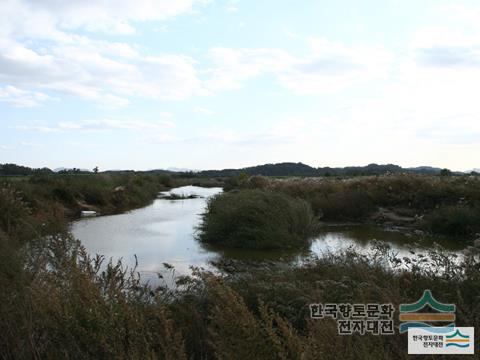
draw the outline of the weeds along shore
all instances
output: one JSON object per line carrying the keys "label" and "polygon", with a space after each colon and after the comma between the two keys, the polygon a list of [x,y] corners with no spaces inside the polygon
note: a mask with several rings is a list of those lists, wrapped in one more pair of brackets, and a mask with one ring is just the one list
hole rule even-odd
{"label": "weeds along shore", "polygon": [[[396,306],[419,298],[425,289],[430,289],[441,301],[457,305],[457,326],[480,326],[480,242],[471,247],[461,261],[439,249],[432,249],[426,257],[419,253],[400,260],[386,245],[378,244],[366,256],[349,250],[311,260],[299,268],[277,263],[254,263],[230,261],[221,261],[216,264],[221,273],[213,274],[196,268],[191,276],[176,276],[176,287],[142,285],[135,269],[126,269],[120,262],[104,264],[104,257],[90,257],[78,242],[66,234],[36,239],[21,251],[13,251],[1,237],[0,266],[0,322],[2,329],[0,340],[0,357],[8,359],[51,358],[180,359],[371,359],[407,359],[406,336],[398,335],[392,336],[356,335],[339,337],[336,322],[332,319],[315,320],[310,318],[309,303],[391,303]],[[165,263],[166,270],[174,271],[173,267]]]}

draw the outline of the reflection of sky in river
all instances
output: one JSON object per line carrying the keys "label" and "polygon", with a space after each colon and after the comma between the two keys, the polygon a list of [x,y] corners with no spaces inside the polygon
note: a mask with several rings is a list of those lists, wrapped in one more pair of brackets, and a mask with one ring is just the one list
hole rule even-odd
{"label": "reflection of sky in river", "polygon": [[369,226],[328,226],[319,236],[314,239],[311,246],[311,251],[316,254],[320,255],[330,251],[335,252],[352,246],[357,252],[366,254],[372,247],[376,241],[382,241],[388,243],[391,249],[401,257],[406,256],[411,256],[410,250],[417,252],[426,253],[433,245],[435,241],[449,251],[457,251],[465,248],[462,244],[453,240],[437,239],[424,235],[413,235],[408,232],[403,232],[400,230],[393,230],[387,231],[377,227]]}
{"label": "reflection of sky in river", "polygon": [[203,198],[180,200],[166,200],[158,199],[150,206],[123,214],[93,218],[78,221],[73,224],[72,231],[76,238],[80,239],[88,252],[102,254],[115,261],[121,258],[127,266],[132,266],[136,263],[134,255],[137,255],[139,265],[138,270],[142,273],[150,272],[154,273],[164,269],[163,263],[166,262],[174,266],[179,273],[187,273],[190,265],[199,266],[205,264],[216,255],[202,249],[200,245],[193,237],[194,230],[199,221],[199,216],[204,210],[206,198],[221,191],[221,188],[200,188],[190,186],[176,189],[172,193],[189,195],[196,194]]}
{"label": "reflection of sky in river", "polygon": [[424,237],[413,238],[399,232],[385,231],[370,227],[336,226],[325,229],[312,243],[310,250],[296,251],[255,251],[215,248],[201,245],[194,237],[195,228],[198,224],[206,203],[206,198],[221,192],[221,188],[204,188],[189,186],[175,189],[170,192],[180,195],[198,195],[202,198],[179,200],[156,199],[150,206],[123,214],[86,219],[75,222],[72,226],[73,235],[81,241],[90,254],[102,254],[114,261],[123,259],[124,264],[130,267],[135,265],[135,254],[138,259],[138,270],[145,279],[156,279],[156,272],[164,272],[163,262],[174,266],[177,274],[189,274],[189,266],[202,266],[210,269],[208,262],[221,257],[245,260],[271,260],[296,261],[312,253],[320,255],[328,251],[336,252],[352,245],[358,252],[367,252],[374,240],[386,240],[401,257],[410,255],[408,245],[419,241],[419,247],[426,249],[432,244],[432,240]]}

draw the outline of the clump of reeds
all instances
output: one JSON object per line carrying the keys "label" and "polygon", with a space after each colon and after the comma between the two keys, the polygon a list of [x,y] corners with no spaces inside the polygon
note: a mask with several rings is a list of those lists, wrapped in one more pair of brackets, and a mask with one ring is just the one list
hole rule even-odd
{"label": "clump of reeds", "polygon": [[218,195],[210,199],[199,227],[199,238],[202,242],[239,248],[262,249],[289,248],[298,248],[308,244],[309,238],[316,232],[318,225],[309,204],[301,199],[296,199],[284,194],[259,190],[240,190],[242,191],[229,192]]}

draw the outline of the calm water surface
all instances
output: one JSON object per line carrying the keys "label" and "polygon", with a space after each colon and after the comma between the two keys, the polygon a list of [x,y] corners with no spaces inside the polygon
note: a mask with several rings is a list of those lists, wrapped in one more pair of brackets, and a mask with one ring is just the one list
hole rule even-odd
{"label": "calm water surface", "polygon": [[[414,237],[393,231],[388,231],[366,226],[341,226],[327,227],[312,243],[310,249],[299,251],[258,251],[227,249],[202,245],[194,238],[195,229],[200,220],[200,215],[204,210],[208,198],[221,192],[222,188],[204,188],[192,186],[185,186],[162,194],[170,193],[201,196],[195,199],[175,200],[157,199],[149,206],[123,214],[78,220],[71,226],[74,237],[79,238],[90,254],[101,254],[115,261],[121,259],[127,266],[135,265],[135,254],[138,259],[138,270],[145,279],[156,278],[156,274],[164,270],[163,262],[173,265],[177,273],[188,274],[190,266],[201,266],[210,269],[209,261],[223,258],[252,260],[278,260],[297,262],[313,253],[320,255],[329,250],[333,251],[352,246],[359,251],[366,251],[375,239],[386,241],[402,255],[408,255],[408,244],[416,243],[416,249],[426,249],[433,243],[432,239],[420,236]],[[452,243],[441,244],[451,250],[461,250]]]}

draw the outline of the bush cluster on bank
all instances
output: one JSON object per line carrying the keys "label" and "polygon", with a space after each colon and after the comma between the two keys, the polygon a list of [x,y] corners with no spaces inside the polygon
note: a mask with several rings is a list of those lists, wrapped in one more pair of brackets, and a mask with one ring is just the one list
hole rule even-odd
{"label": "bush cluster on bank", "polygon": [[345,179],[321,178],[305,178],[275,179],[257,176],[253,177],[241,176],[232,179],[227,182],[227,189],[261,189],[281,193],[307,201],[311,206],[316,216],[325,221],[349,221],[362,222],[371,220],[372,216],[382,208],[390,209],[402,216],[412,218],[412,225],[435,234],[450,236],[457,236],[472,239],[480,230],[480,176],[432,176],[398,174],[400,175],[375,176]]}
{"label": "bush cluster on bank", "polygon": [[257,190],[242,190],[224,193],[211,198],[208,203],[199,228],[199,238],[202,242],[238,248],[259,249],[294,248],[305,246],[318,228],[318,224],[308,203],[300,199],[296,199],[284,194]]}
{"label": "bush cluster on bank", "polygon": [[174,182],[169,176],[161,175],[134,175],[87,174],[67,175],[53,174],[51,175],[37,175],[12,181],[8,179],[0,179],[0,232],[4,232],[13,237],[19,238],[24,242],[40,235],[52,234],[66,229],[69,221],[79,216],[81,210],[94,210],[102,214],[111,214],[121,212],[146,205],[156,197],[159,191],[166,190],[173,186]]}
{"label": "bush cluster on bank", "polygon": [[467,238],[473,234],[480,234],[480,206],[474,207],[456,205],[458,206],[448,206],[440,207],[427,214],[422,222],[422,227],[433,233],[437,233],[449,235],[459,238]]}

